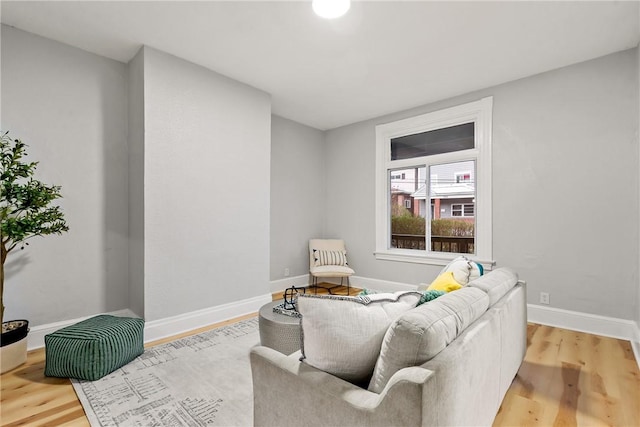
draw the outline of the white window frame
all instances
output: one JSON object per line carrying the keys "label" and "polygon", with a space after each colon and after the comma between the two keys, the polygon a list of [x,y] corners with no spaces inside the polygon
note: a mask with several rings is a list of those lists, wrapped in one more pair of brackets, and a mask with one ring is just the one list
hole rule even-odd
{"label": "white window frame", "polygon": [[[381,260],[438,265],[445,265],[460,254],[430,251],[430,227],[426,227],[427,250],[419,250],[391,248],[390,213],[390,191],[389,172],[395,169],[409,168],[470,160],[476,160],[475,185],[476,189],[475,212],[475,254],[464,254],[470,258],[490,268],[494,263],[492,255],[492,240],[491,177],[492,113],[493,97],[487,97],[477,101],[389,123],[376,126],[376,197],[375,204],[376,226],[376,243],[375,258]],[[391,139],[404,136],[458,125],[474,122],[475,147],[471,149],[422,157],[398,160],[391,160]],[[425,186],[430,187],[429,177]]]}
{"label": "white window frame", "polygon": [[408,209],[411,209],[412,208],[411,203],[411,199],[405,199],[404,202],[404,207]]}

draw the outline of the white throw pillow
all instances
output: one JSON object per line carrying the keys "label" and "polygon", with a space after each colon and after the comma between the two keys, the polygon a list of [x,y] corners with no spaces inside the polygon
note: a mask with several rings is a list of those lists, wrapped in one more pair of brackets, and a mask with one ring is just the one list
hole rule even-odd
{"label": "white throw pillow", "polygon": [[324,266],[346,266],[349,264],[347,262],[346,251],[341,251],[323,250],[313,249],[314,263],[315,267]]}
{"label": "white throw pillow", "polygon": [[472,323],[485,313],[489,305],[489,298],[487,294],[478,288],[467,287],[447,294],[419,306],[415,309],[401,315],[391,324],[385,335],[378,360],[368,389],[376,393],[380,393],[394,374],[405,367],[421,365],[438,354]]}
{"label": "white throw pillow", "polygon": [[438,276],[446,272],[453,272],[453,276],[456,281],[462,286],[466,286],[469,281],[470,273],[472,268],[471,263],[467,258],[463,256],[459,256],[447,264],[441,271]]}
{"label": "white throw pillow", "polygon": [[469,282],[482,276],[484,272],[482,266],[462,255],[454,259],[443,268],[439,274],[440,275],[446,272],[454,272],[454,279],[462,286],[466,286]]}
{"label": "white throw pillow", "polygon": [[421,297],[421,293],[412,291],[395,292],[354,297],[338,296],[299,295],[297,308],[301,315],[301,327],[302,361],[312,366],[348,381],[356,383],[366,381],[372,374],[386,330],[391,323],[401,314],[415,307]]}

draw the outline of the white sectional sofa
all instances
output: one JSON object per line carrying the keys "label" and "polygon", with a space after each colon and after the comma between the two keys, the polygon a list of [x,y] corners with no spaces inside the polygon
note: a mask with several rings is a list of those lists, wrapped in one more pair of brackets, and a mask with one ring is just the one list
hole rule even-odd
{"label": "white sectional sofa", "polygon": [[[381,336],[364,337],[360,335],[352,338],[367,353],[374,347],[381,353],[373,355],[375,366],[366,381],[346,380],[316,367],[328,359],[326,354],[319,358],[311,354],[301,357],[300,351],[287,356],[266,347],[254,347],[251,351],[254,397],[254,425],[259,426],[444,426],[463,425],[468,426],[491,425],[503,399],[523,360],[526,349],[526,299],[525,284],[509,269],[501,268],[492,271],[471,282],[465,287],[398,314],[387,308],[382,310],[392,318]],[[338,358],[345,356],[371,363],[366,354],[358,355],[346,344],[340,343],[333,349],[307,342],[306,353],[323,349],[330,355],[333,350]],[[302,340],[316,339],[310,314],[306,325],[303,312],[302,331],[310,336]],[[407,303],[411,296],[396,297]],[[340,333],[332,330],[329,334],[333,337]],[[338,327],[346,320],[340,319]]]}

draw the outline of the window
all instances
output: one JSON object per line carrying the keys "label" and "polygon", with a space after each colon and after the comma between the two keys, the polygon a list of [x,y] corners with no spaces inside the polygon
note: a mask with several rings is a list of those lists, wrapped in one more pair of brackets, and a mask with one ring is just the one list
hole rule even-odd
{"label": "window", "polygon": [[451,213],[452,217],[474,217],[474,204],[451,204]]}
{"label": "window", "polygon": [[391,160],[399,160],[420,157],[465,150],[474,148],[474,123],[466,123],[464,124],[438,129],[430,130],[398,137],[391,139]]}
{"label": "window", "polygon": [[[462,252],[477,261],[492,264],[491,219],[491,132],[492,98],[488,97],[478,101],[382,125],[376,126],[376,259],[435,264],[444,264]],[[396,176],[403,176],[399,182]]]}

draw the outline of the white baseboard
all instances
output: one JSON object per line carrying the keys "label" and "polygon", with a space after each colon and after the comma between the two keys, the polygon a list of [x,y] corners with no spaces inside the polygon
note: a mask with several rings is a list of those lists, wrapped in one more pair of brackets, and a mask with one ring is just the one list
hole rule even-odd
{"label": "white baseboard", "polygon": [[293,286],[298,287],[305,287],[309,285],[309,275],[308,274],[304,275],[296,276],[277,280],[270,282],[270,292],[274,293],[283,291]]}
{"label": "white baseboard", "polygon": [[567,310],[531,304],[527,304],[529,322],[535,323],[603,336],[626,340],[630,341],[638,366],[640,366],[640,328],[637,323],[633,321]]}
{"label": "white baseboard", "polygon": [[[44,340],[44,336],[57,330],[74,324],[94,316],[94,315],[79,318],[36,326],[30,328],[27,338],[27,349],[28,351],[44,347],[45,345]],[[128,309],[124,309],[113,312],[103,313],[100,314],[107,314],[116,316],[133,317],[140,317],[132,311]]]}
{"label": "white baseboard", "polygon": [[603,316],[560,309],[532,304],[528,304],[528,322],[535,323],[599,335],[626,340],[633,342],[637,340],[638,329],[637,324],[633,321]]}
{"label": "white baseboard", "polygon": [[638,341],[632,341],[631,343],[633,351],[634,351],[635,358],[638,365],[640,368],[640,342]]}
{"label": "white baseboard", "polygon": [[369,278],[357,276],[353,276],[351,280],[351,285],[360,288],[382,292],[411,291],[417,290],[417,285],[413,285],[397,282]]}
{"label": "white baseboard", "polygon": [[271,294],[264,294],[256,297],[212,307],[187,313],[167,318],[147,322],[145,328],[144,341],[149,342],[186,332],[216,323],[259,311],[260,307],[265,304],[272,301]]}
{"label": "white baseboard", "polygon": [[[633,321],[542,306],[528,303],[528,321],[556,327],[626,340],[630,341],[637,361],[640,367],[640,327]],[[212,324],[259,311],[261,306],[271,301],[271,293],[255,297],[208,308],[146,323],[144,341],[148,342],[179,334]],[[44,347],[44,335],[94,316],[87,316],[80,318],[47,324],[30,328],[27,345],[28,350]],[[388,292],[411,290],[416,290],[417,285],[353,276],[350,284],[355,287]],[[292,286],[308,286],[308,275],[303,275],[271,282],[270,290],[278,292]],[[106,314],[131,317],[140,317],[128,309],[124,309]]]}
{"label": "white baseboard", "polygon": [[[271,293],[260,296],[208,308],[158,320],[146,322],[144,332],[144,343],[175,335],[248,314],[258,312],[261,306],[271,301]],[[44,336],[57,330],[94,316],[87,316],[79,318],[32,327],[28,335],[27,349],[32,350],[44,347]],[[114,312],[104,313],[116,316],[135,317],[140,317],[129,309],[125,309]]]}
{"label": "white baseboard", "polygon": [[[410,285],[398,282],[394,282],[357,276],[350,277],[350,285],[354,287],[371,290],[388,292],[417,290],[417,285]],[[309,275],[302,275],[278,280],[270,282],[270,289],[272,293],[283,291],[291,286],[302,287],[309,286]],[[322,278],[322,282],[338,285],[340,282],[340,278]]]}

